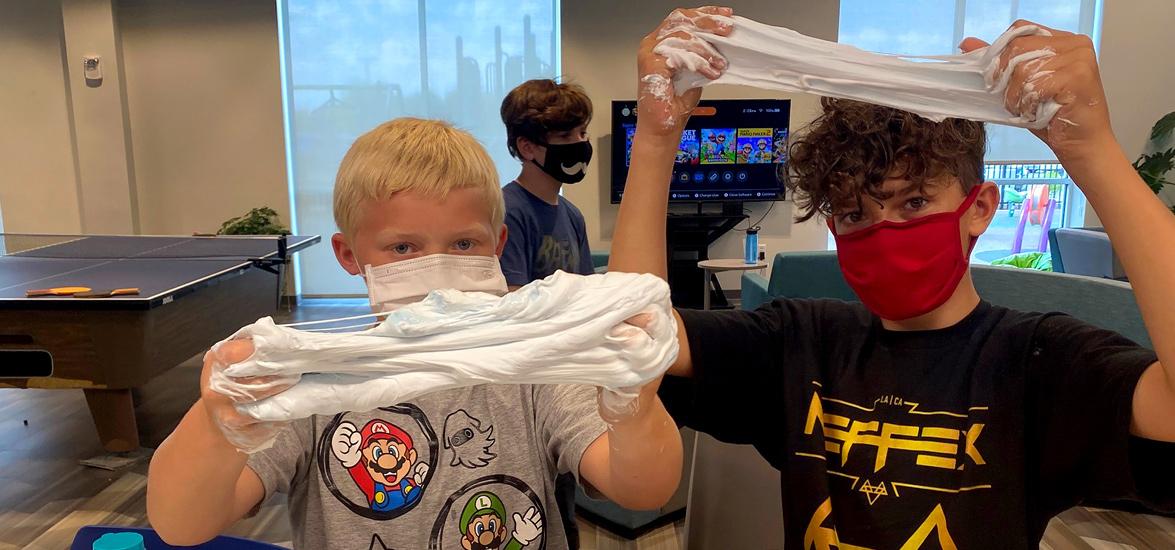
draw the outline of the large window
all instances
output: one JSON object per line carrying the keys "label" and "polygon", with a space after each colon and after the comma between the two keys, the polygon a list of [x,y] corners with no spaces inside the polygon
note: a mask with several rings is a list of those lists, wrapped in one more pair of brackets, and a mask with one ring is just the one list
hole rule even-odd
{"label": "large window", "polygon": [[501,178],[511,178],[519,168],[506,149],[504,128],[498,114],[503,95],[526,79],[555,77],[559,68],[557,0],[280,0],[281,12],[288,151],[295,228],[300,234],[322,234],[325,242],[299,255],[300,291],[307,295],[365,294],[362,281],[341,271],[326,240],[337,230],[333,221],[331,198],[335,173],[343,154],[358,135],[391,118],[410,116],[445,119],[477,137],[494,158]]}
{"label": "large window", "polygon": [[[839,41],[868,50],[899,54],[946,54],[958,52],[957,46],[966,36],[976,36],[990,42],[1018,19],[1027,19],[1054,28],[1091,35],[1097,44],[1100,20],[1101,0],[841,0]],[[1018,252],[1045,251],[1047,247],[1047,230],[1051,227],[1083,224],[1084,200],[1056,162],[1055,155],[1038,139],[1026,130],[990,124],[986,176],[1000,185],[1002,196],[1001,209],[991,228],[978,243],[973,258],[981,262],[996,260]]]}

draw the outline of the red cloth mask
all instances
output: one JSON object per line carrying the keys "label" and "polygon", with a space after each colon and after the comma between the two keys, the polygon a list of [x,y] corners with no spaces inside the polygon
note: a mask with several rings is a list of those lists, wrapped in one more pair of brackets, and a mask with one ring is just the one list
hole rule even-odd
{"label": "red cloth mask", "polygon": [[833,219],[829,219],[828,224],[836,240],[840,268],[847,282],[868,309],[884,319],[899,321],[924,315],[945,303],[953,293],[968,268],[968,260],[977,238],[972,238],[965,255],[959,241],[959,221],[978,196],[981,186],[975,186],[956,211],[929,215],[906,222],[882,221],[863,229],[844,235],[837,235]]}

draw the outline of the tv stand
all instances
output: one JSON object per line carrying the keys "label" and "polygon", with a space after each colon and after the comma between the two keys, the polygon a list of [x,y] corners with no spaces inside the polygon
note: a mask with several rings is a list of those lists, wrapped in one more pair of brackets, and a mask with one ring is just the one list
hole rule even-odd
{"label": "tv stand", "polygon": [[[678,307],[701,309],[704,303],[703,286],[703,271],[696,265],[700,261],[709,259],[708,248],[715,241],[747,218],[742,203],[723,203],[721,212],[704,213],[700,202],[695,213],[670,213],[667,217],[667,244],[668,276],[673,304]],[[729,307],[715,276],[711,276],[712,296],[711,303],[714,308]]]}
{"label": "tv stand", "polygon": [[[740,216],[745,214],[744,203],[740,202],[725,202],[721,204],[722,208],[721,212],[723,215],[734,216]],[[701,202],[696,202],[696,215],[700,216],[707,215],[707,213],[703,211],[703,206],[708,203]],[[681,215],[679,214],[669,213],[672,215]]]}

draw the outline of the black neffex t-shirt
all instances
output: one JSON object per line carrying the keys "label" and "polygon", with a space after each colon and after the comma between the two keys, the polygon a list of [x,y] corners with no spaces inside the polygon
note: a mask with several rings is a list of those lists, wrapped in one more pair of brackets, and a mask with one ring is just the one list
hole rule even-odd
{"label": "black neffex t-shirt", "polygon": [[751,444],[781,473],[787,549],[867,548],[1035,548],[1050,517],[1086,500],[1133,499],[1160,508],[1175,508],[1175,445],[1143,440],[1129,435],[1133,391],[1142,372],[1157,360],[1155,354],[1118,335],[1065,316],[1021,313],[985,303],[952,328],[919,332],[889,332],[861,305],[827,300],[778,300],[757,310],[715,312],[681,311],[692,355],[693,379],[666,377],[660,396],[676,420],[725,442]]}

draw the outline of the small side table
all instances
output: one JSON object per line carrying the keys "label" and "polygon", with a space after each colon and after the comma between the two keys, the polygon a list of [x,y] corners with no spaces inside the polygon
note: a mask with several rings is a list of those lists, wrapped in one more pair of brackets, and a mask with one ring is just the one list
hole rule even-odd
{"label": "small side table", "polygon": [[710,259],[698,262],[698,267],[703,270],[703,309],[707,310],[711,309],[711,279],[714,274],[726,271],[745,271],[766,269],[767,265],[766,261],[759,261],[753,264],[748,264],[742,259]]}

